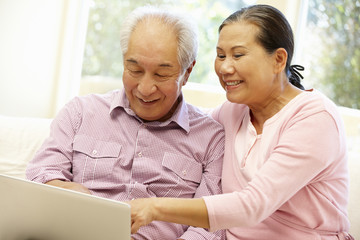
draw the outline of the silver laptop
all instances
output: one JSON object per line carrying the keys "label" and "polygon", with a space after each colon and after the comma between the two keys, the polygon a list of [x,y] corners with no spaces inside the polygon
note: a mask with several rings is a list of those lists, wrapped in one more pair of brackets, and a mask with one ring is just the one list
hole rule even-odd
{"label": "silver laptop", "polygon": [[8,176],[0,174],[0,239],[3,240],[130,240],[131,223],[130,214],[130,207],[128,204],[72,191]]}

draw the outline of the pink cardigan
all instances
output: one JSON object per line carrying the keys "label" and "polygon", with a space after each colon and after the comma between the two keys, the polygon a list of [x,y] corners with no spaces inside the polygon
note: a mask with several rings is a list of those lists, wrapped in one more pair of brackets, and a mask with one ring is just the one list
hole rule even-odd
{"label": "pink cardigan", "polygon": [[349,228],[349,222],[347,216],[348,190],[348,180],[347,157],[344,126],[335,105],[319,92],[304,92],[296,97],[274,116],[265,122],[261,139],[261,144],[259,157],[264,158],[264,163],[252,179],[250,179],[235,157],[234,144],[237,131],[242,122],[249,118],[249,108],[244,105],[227,102],[213,112],[213,117],[224,125],[226,135],[225,152],[222,179],[223,195],[204,197],[210,218],[210,231],[227,228],[227,239],[257,239],[281,240],[296,239],[339,239],[343,239]]}

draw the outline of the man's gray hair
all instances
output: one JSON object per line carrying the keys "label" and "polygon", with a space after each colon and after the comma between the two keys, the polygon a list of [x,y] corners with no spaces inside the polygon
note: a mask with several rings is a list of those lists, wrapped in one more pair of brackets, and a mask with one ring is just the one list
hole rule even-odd
{"label": "man's gray hair", "polygon": [[131,12],[122,25],[120,33],[120,42],[123,56],[125,55],[128,49],[128,45],[130,37],[132,33],[136,27],[138,23],[144,20],[154,18],[161,20],[165,24],[173,28],[178,40],[178,60],[183,73],[197,57],[198,45],[197,27],[194,22],[190,21],[186,15],[151,6],[144,6],[138,8]]}

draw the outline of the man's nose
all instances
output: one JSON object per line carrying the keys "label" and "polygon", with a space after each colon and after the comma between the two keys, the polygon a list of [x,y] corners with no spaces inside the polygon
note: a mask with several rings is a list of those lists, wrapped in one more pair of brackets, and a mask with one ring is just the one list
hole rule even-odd
{"label": "man's nose", "polygon": [[151,76],[148,75],[150,74],[145,74],[140,80],[137,88],[140,93],[144,96],[149,96],[155,92],[157,88],[155,82]]}

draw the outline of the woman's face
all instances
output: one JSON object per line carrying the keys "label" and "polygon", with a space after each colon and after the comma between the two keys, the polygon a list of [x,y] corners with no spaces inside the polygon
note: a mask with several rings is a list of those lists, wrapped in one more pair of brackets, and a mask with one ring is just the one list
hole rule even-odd
{"label": "woman's face", "polygon": [[215,70],[221,84],[226,91],[227,99],[232,102],[250,105],[255,104],[262,104],[268,99],[278,86],[274,66],[276,63],[274,54],[268,54],[262,46],[257,42],[255,37],[259,30],[256,25],[245,22],[239,22],[224,26],[220,32],[217,47],[217,56],[215,62]]}

